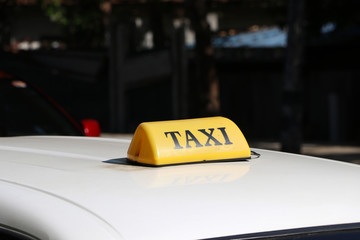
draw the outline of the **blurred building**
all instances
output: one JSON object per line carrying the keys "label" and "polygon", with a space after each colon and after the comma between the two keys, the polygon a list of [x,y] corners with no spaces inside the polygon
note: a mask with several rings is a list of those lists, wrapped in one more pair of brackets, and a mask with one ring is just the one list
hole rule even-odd
{"label": "blurred building", "polygon": [[[7,20],[11,26],[10,43],[4,47],[6,51],[20,52],[12,62],[2,59],[0,63],[8,69],[28,78],[45,90],[78,118],[91,117],[99,119],[105,130],[130,131],[141,121],[156,120],[196,116],[191,110],[191,91],[187,92],[194,80],[196,63],[194,59],[196,40],[195,33],[187,13],[186,1],[109,1],[104,7],[95,1],[93,11],[102,15],[87,20],[102,25],[90,34],[78,34],[64,29],[65,25],[52,22],[38,1],[18,1],[11,8],[11,17]],[[254,1],[240,0],[218,1],[207,1],[206,17],[211,33],[213,50],[220,87],[221,114],[234,120],[247,135],[255,139],[278,139],[282,124],[281,109],[287,37],[287,1]],[[359,53],[358,39],[360,35],[359,19],[353,11],[359,4],[351,0],[347,6],[337,1],[329,4],[326,0],[315,3],[307,2],[307,39],[302,76],[304,85],[302,103],[304,107],[303,126],[304,139],[312,141],[360,142],[360,114],[356,111],[359,100],[359,64],[356,60]],[[65,8],[83,8],[75,1],[63,1]],[[114,128],[118,121],[124,121],[121,128]],[[125,89],[120,96],[116,94],[120,89]],[[123,85],[117,81],[132,81]],[[323,15],[316,14],[322,8]],[[19,56],[23,61],[20,65]]]}

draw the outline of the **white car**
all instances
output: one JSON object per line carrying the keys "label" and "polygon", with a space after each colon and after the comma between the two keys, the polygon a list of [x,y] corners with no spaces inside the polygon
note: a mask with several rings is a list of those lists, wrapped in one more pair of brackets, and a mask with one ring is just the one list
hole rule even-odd
{"label": "white car", "polygon": [[[257,149],[252,149],[251,157],[235,159],[228,157],[224,162],[217,158],[214,162],[191,164],[184,162],[167,163],[162,167],[154,167],[131,158],[132,152],[129,140],[79,137],[32,136],[0,138],[0,239],[57,239],[61,240],[152,239],[360,239],[360,165],[346,163],[324,159]],[[136,144],[136,138],[140,136],[140,145],[135,148],[135,155],[139,157],[148,137],[156,153],[167,152],[171,155],[181,155],[185,158],[192,158],[197,142],[206,150],[200,154],[211,154],[222,151],[214,147],[229,147],[236,137],[232,132],[226,132],[229,128],[217,119],[213,128],[207,126],[213,123],[202,120],[195,122],[175,122],[171,126],[176,128],[173,133],[154,135],[165,123],[157,123],[156,127],[144,125],[145,133],[135,134],[132,145]],[[171,149],[163,150],[162,146],[167,140]],[[177,150],[173,135],[182,148]],[[182,149],[190,151],[184,154],[176,151]],[[204,130],[198,127],[205,121]],[[163,142],[155,143],[161,137]]]}

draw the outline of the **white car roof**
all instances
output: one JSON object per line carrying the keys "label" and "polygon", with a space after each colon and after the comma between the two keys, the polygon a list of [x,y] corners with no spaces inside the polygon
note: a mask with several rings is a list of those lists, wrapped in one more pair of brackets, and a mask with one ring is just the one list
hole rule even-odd
{"label": "white car roof", "polygon": [[130,140],[77,137],[10,137],[0,139],[0,226],[7,226],[24,231],[42,239],[198,239],[319,226],[360,222],[360,166],[341,162],[305,156],[254,149],[262,157],[245,161],[182,165],[162,167],[148,167],[130,164],[125,161]]}

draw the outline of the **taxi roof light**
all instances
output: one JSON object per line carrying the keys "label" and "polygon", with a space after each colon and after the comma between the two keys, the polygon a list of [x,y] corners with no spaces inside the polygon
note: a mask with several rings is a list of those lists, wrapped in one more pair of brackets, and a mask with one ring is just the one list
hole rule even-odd
{"label": "taxi roof light", "polygon": [[235,123],[228,119],[223,117],[212,117],[208,118],[203,118],[180,120],[141,123],[137,128],[128,150],[128,159],[144,165],[159,166],[202,162],[225,161],[244,159],[250,159],[251,152],[245,137]]}

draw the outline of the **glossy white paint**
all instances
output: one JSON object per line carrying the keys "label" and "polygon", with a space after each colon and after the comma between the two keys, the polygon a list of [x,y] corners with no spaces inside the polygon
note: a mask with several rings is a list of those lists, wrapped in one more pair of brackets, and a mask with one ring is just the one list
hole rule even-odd
{"label": "glossy white paint", "polygon": [[[322,159],[255,149],[262,157],[248,161],[185,165],[157,168],[153,168],[121,164],[126,155],[129,141],[109,139],[76,137],[14,137],[0,139],[0,224],[14,227],[30,233],[43,239],[195,239],[316,226],[360,222],[360,166]],[[110,160],[119,164],[105,162]]]}

